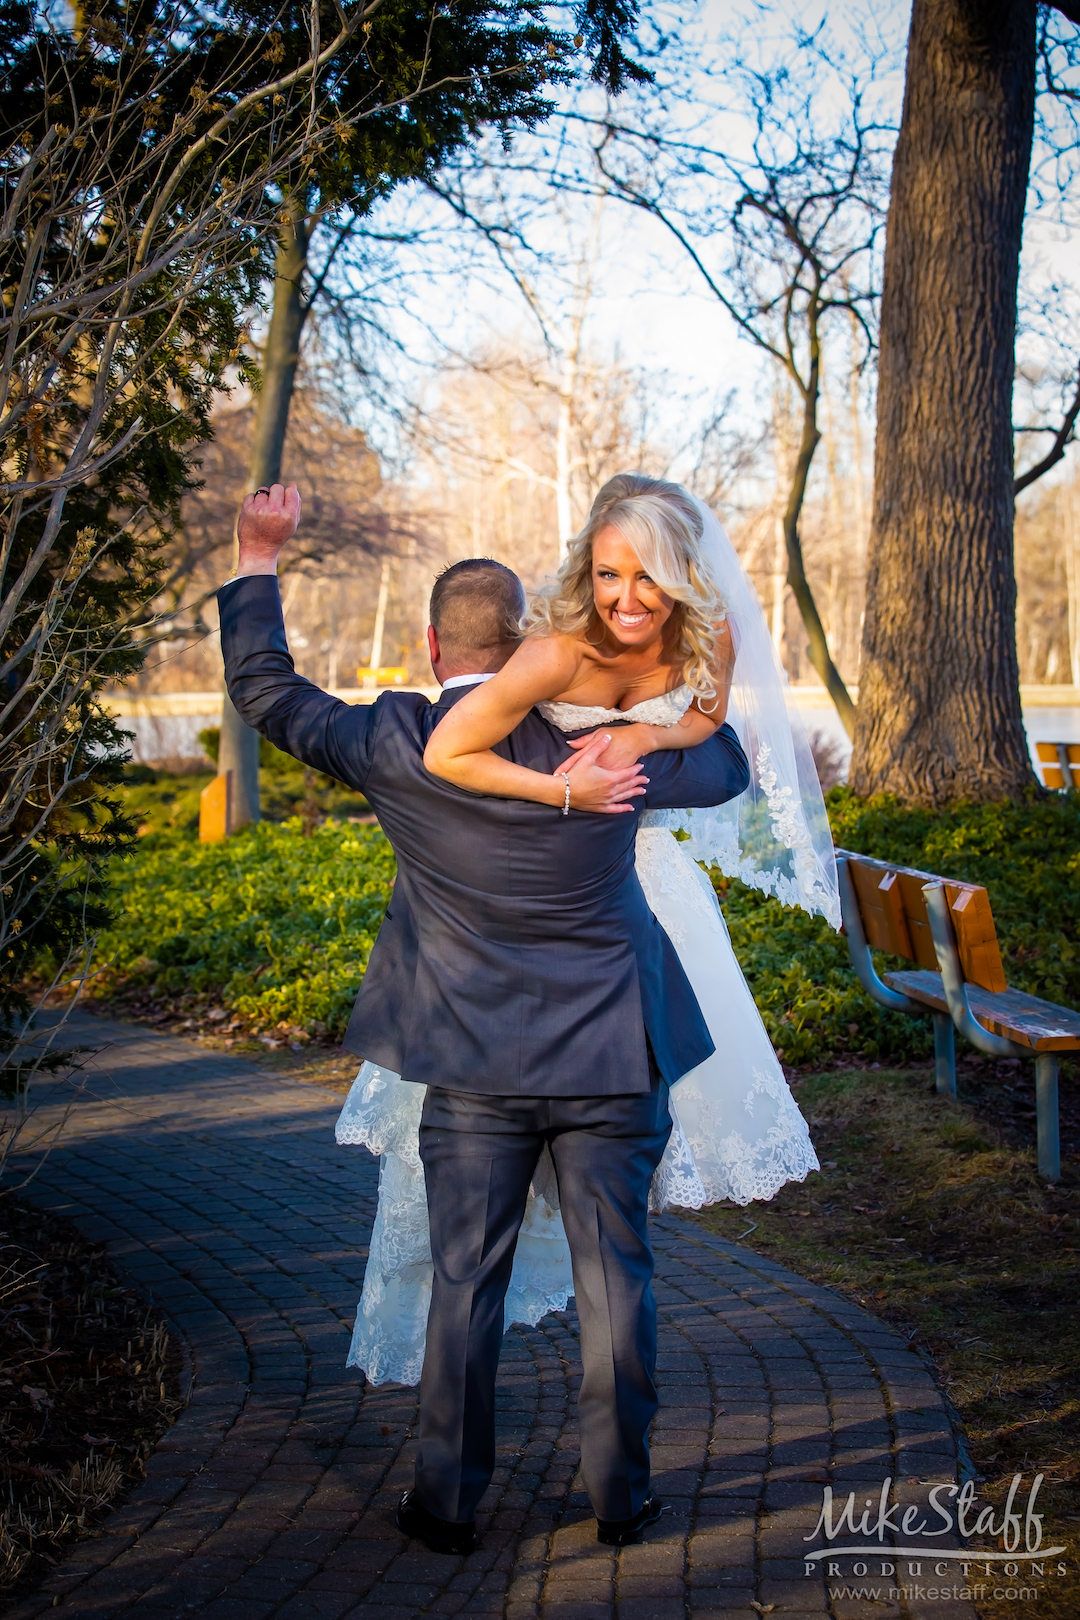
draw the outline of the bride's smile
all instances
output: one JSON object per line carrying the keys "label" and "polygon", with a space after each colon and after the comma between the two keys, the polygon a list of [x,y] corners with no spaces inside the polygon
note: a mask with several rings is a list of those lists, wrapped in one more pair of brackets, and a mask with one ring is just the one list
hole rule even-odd
{"label": "bride's smile", "polygon": [[656,585],[620,531],[612,525],[600,530],[593,543],[593,597],[597,614],[619,652],[630,648],[636,651],[648,649],[660,636],[675,606],[674,599]]}

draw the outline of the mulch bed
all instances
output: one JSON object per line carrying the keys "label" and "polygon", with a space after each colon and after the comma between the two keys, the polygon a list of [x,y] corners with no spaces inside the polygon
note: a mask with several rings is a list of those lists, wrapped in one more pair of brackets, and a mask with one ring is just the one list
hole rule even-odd
{"label": "mulch bed", "polygon": [[145,1459],[184,1406],[180,1388],[181,1355],[159,1314],[119,1281],[100,1245],[89,1242],[68,1223],[13,1200],[9,1195],[0,1200],[0,1596],[7,1600],[35,1587],[77,1537],[95,1533],[102,1517],[145,1473]]}
{"label": "mulch bed", "polygon": [[[1067,1546],[1062,1562],[1048,1559],[1037,1599],[1023,1601],[1025,1620],[1077,1620],[1080,1602],[1080,1336],[1080,1085],[1063,1064],[1061,1092],[1062,1180],[1051,1187],[1037,1174],[1033,1065],[967,1053],[959,1059],[957,1100],[938,1095],[928,1066],[847,1065],[791,1075],[796,1100],[808,1120],[823,1169],[802,1183],[788,1183],[772,1200],[743,1207],[711,1206],[690,1218],[827,1286],[887,1321],[930,1361],[965,1427],[980,1500],[1001,1514],[1015,1475],[1022,1477],[1024,1500],[1039,1475],[1038,1511],[1044,1516],[1044,1542]],[[988,1598],[975,1605],[982,1620],[1003,1620],[1018,1604]]]}
{"label": "mulch bed", "polygon": [[328,1032],[326,1024],[316,1023],[310,1031],[294,1024],[249,1018],[222,1007],[214,994],[189,992],[160,993],[143,984],[120,981],[110,985],[107,992],[81,1003],[85,1011],[149,1026],[160,1033],[193,1039],[212,1038],[221,1049],[240,1047],[247,1051],[288,1049],[297,1054],[310,1048],[337,1052],[338,1040]]}

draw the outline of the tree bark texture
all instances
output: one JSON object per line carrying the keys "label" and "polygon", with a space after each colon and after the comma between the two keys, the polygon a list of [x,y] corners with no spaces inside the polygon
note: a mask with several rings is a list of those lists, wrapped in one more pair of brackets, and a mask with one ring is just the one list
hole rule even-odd
{"label": "tree bark texture", "polygon": [[[303,277],[306,268],[309,224],[300,207],[292,207],[288,222],[283,224],[276,259],[273,301],[263,365],[263,384],[258,403],[249,469],[251,489],[281,481],[283,450],[299,355],[299,347],[306,311],[303,295]],[[260,820],[259,761],[259,735],[243,722],[224,690],[219,771],[233,770],[232,825],[233,829]]]}
{"label": "tree bark texture", "polygon": [[280,482],[285,438],[296,375],[302,331],[307,312],[302,286],[307,264],[309,223],[301,207],[290,207],[288,222],[282,225],[276,259],[272,312],[263,359],[263,379],[258,404],[250,463],[251,484],[253,488]]}
{"label": "tree bark texture", "polygon": [[902,124],[894,160],[883,286],[874,497],[852,785],[860,796],[889,790],[909,802],[937,807],[964,798],[986,802],[1014,796],[1033,779],[1021,716],[1015,633],[1012,403],[1018,267],[1033,128],[1036,0],[914,0]]}
{"label": "tree bark texture", "polygon": [[222,716],[218,763],[220,774],[231,770],[233,777],[229,832],[261,819],[259,776],[259,734],[243,722],[232,703],[227,691],[223,689]]}

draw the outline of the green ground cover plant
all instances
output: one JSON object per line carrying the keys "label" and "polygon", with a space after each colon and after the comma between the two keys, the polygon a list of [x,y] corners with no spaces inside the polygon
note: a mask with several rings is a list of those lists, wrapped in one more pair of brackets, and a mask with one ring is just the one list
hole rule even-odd
{"label": "green ground cover plant", "polygon": [[[314,772],[306,772],[292,759],[264,741],[261,750],[260,793],[263,819],[276,823],[301,814],[308,804],[316,821],[328,815],[339,820],[361,819],[374,820],[365,796]],[[196,836],[198,831],[200,794],[213,778],[210,768],[181,775],[166,773],[144,765],[130,765],[124,771],[123,805],[142,836],[153,832],[170,831]]]}
{"label": "green ground cover plant", "polygon": [[[143,835],[133,858],[113,865],[114,923],[103,939],[98,961],[109,963],[96,990],[196,1019],[209,1008],[266,1028],[276,1008],[281,1023],[341,1035],[377,929],[393,869],[391,851],[373,825],[360,831],[371,812],[362,795],[307,773],[275,750],[261,773],[266,823],[217,847],[197,844],[198,797],[210,774],[178,777],[130,766],[125,805]],[[1050,795],[1019,802],[930,812],[879,799],[867,805],[839,787],[827,796],[835,839],[840,846],[988,886],[1009,984],[1067,1006],[1080,1007],[1080,959],[1074,939],[1080,910],[1080,794]],[[866,997],[850,965],[846,942],[825,923],[713,872],[734,947],[781,1059],[791,1065],[923,1061],[932,1050],[931,1020],[884,1012]],[[343,872],[359,891],[368,883],[361,924],[342,926],[338,913]],[[324,816],[310,849],[303,832]],[[321,953],[333,942],[332,964]]]}
{"label": "green ground cover plant", "polygon": [[231,1013],[252,1029],[279,1027],[301,1036],[339,1034],[344,1027],[388,901],[395,871],[392,851],[378,827],[330,821],[308,832],[299,816],[281,823],[263,822],[219,843],[200,843],[193,831],[172,829],[145,834],[137,855],[117,871],[113,923],[100,937],[94,995],[132,1000],[147,995],[164,998],[166,1010],[185,1011],[190,1018]]}

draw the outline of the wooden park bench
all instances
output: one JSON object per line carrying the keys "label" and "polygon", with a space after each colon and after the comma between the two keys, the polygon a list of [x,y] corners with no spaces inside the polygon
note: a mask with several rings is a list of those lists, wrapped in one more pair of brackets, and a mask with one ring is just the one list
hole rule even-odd
{"label": "wooden park bench", "polygon": [[[933,1016],[937,1090],[956,1095],[955,1031],[987,1055],[1035,1060],[1038,1169],[1049,1181],[1059,1180],[1058,1053],[1080,1049],[1080,1013],[1007,987],[987,889],[913,870],[842,850],[836,850],[844,928],[856,973],[866,992],[888,1010]],[[871,956],[872,947],[919,965],[912,969],[878,975]]]}
{"label": "wooden park bench", "polygon": [[1043,741],[1035,744],[1038,761],[1042,769],[1045,786],[1049,789],[1069,790],[1080,786],[1080,743],[1059,743]]}

